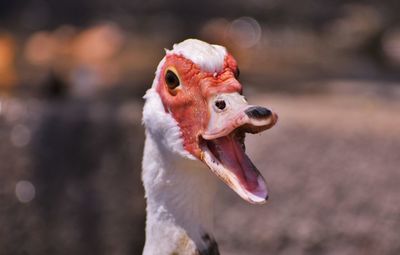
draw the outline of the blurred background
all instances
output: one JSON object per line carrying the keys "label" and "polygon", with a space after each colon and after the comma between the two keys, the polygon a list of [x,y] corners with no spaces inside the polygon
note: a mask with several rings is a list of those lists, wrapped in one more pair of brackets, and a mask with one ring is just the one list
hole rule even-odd
{"label": "blurred background", "polygon": [[144,132],[141,122],[142,95],[151,84],[157,64],[174,43],[193,37],[226,46],[238,61],[241,71],[241,81],[249,101],[273,108],[281,116],[278,125],[261,135],[247,136],[248,152],[269,183],[270,201],[264,206],[250,206],[221,183],[216,205],[215,234],[222,254],[344,254],[400,254],[400,15],[400,2],[396,0],[377,1],[311,0],[300,1],[280,0],[219,1],[103,0],[13,0],[0,3],[0,254],[12,255],[43,254],[140,254],[144,241],[145,202],[140,177]]}

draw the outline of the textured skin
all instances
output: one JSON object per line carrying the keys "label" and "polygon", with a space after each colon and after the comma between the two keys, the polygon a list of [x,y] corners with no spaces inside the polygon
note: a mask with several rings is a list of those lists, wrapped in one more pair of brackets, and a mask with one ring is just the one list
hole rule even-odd
{"label": "textured skin", "polygon": [[[208,104],[208,99],[217,94],[222,93],[242,92],[242,87],[235,77],[237,70],[237,64],[234,58],[229,54],[225,57],[224,64],[221,72],[217,73],[212,73],[204,71],[197,65],[191,61],[179,55],[172,54],[167,56],[165,63],[160,73],[158,84],[156,89],[162,100],[166,112],[171,113],[181,129],[184,149],[199,159],[201,158],[201,151],[199,147],[199,135],[204,131],[208,124],[209,119]],[[165,74],[167,70],[174,70],[179,77],[181,85],[171,91],[165,83]]]}

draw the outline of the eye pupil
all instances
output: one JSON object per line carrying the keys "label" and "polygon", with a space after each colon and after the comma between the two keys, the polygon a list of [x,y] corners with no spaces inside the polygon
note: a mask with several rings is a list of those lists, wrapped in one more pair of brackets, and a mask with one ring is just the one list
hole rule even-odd
{"label": "eye pupil", "polygon": [[223,110],[225,109],[226,105],[225,101],[223,100],[217,100],[215,103],[215,105],[218,109]]}
{"label": "eye pupil", "polygon": [[169,89],[174,89],[180,85],[180,83],[179,79],[175,73],[173,71],[169,70],[166,72],[165,79],[166,83]]}

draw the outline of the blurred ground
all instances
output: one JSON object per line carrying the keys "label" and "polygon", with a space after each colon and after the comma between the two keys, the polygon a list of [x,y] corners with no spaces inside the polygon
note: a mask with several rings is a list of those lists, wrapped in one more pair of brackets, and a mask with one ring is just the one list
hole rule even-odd
{"label": "blurred ground", "polygon": [[248,138],[248,149],[258,167],[263,173],[269,185],[270,198],[266,205],[261,207],[250,206],[236,197],[230,190],[224,188],[222,205],[218,205],[218,216],[216,220],[217,233],[223,254],[400,254],[400,239],[399,232],[400,222],[399,191],[400,140],[399,131],[400,119],[396,117],[400,109],[398,88],[390,88],[391,94],[377,96],[376,86],[367,89],[365,83],[361,88],[350,81],[330,81],[334,88],[340,87],[340,83],[347,83],[345,89],[325,94],[278,95],[274,94],[260,95],[250,99],[254,102],[270,105],[279,113],[280,119],[278,125],[266,133]]}
{"label": "blurred ground", "polygon": [[0,194],[1,198],[0,215],[0,240],[1,254],[139,254],[144,242],[144,222],[145,216],[143,190],[140,178],[141,153],[143,145],[143,130],[140,124],[140,107],[138,103],[121,101],[116,104],[101,98],[91,102],[73,99],[60,99],[44,102],[27,98],[9,98],[2,101],[0,116],[0,134],[2,142],[0,146],[1,169],[0,174]]}

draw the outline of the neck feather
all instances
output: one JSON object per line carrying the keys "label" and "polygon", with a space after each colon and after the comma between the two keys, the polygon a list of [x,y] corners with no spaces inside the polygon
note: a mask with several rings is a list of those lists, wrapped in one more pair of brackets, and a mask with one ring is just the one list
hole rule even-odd
{"label": "neck feather", "polygon": [[208,170],[198,161],[185,158],[167,149],[160,143],[147,131],[143,162],[143,181],[145,189],[147,204],[146,241],[144,252],[145,255],[152,254],[210,254],[201,252],[212,249],[217,250],[217,246],[211,235],[213,216],[213,199],[215,192],[215,181]]}

